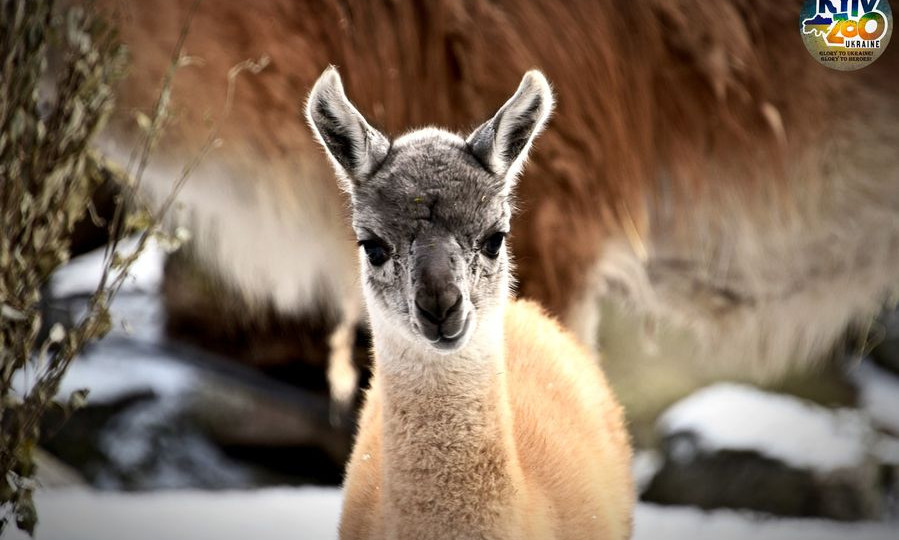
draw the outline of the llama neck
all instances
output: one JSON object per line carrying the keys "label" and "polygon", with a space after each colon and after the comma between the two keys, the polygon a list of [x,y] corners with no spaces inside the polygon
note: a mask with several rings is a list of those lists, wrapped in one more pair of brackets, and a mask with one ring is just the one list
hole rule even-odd
{"label": "llama neck", "polygon": [[384,499],[392,509],[385,516],[391,537],[408,538],[496,537],[505,535],[494,529],[501,515],[506,520],[515,507],[512,500],[521,494],[507,397],[500,328],[486,346],[473,343],[456,355],[442,355],[388,339],[375,333],[376,368],[383,400],[383,427]]}

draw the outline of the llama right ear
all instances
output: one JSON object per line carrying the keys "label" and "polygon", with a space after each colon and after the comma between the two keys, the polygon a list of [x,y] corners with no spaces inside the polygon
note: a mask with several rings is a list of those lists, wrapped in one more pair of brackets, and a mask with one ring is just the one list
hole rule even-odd
{"label": "llama right ear", "polygon": [[468,137],[467,141],[474,155],[493,172],[505,178],[507,190],[511,186],[523,165],[532,142],[544,127],[551,113],[554,102],[551,88],[545,77],[540,71],[532,70],[525,74],[516,92],[491,119],[479,127]]}
{"label": "llama right ear", "polygon": [[307,99],[305,110],[307,120],[318,140],[326,150],[333,163],[341,183],[341,187],[349,192],[377,166],[387,155],[390,144],[388,138],[370,125],[346,97],[341,80],[336,68],[330,66],[324,71],[315,84]]}

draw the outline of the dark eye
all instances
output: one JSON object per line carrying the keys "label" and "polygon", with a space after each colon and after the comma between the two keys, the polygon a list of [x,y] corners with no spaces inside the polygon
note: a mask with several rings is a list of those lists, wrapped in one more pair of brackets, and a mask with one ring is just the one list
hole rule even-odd
{"label": "dark eye", "polygon": [[502,232],[496,232],[487,237],[483,243],[481,249],[486,256],[492,259],[497,258],[502,247],[506,233]]}
{"label": "dark eye", "polygon": [[371,239],[359,241],[359,245],[364,249],[369,261],[372,266],[379,267],[388,261],[390,257],[390,252],[388,247],[384,242],[379,239]]}

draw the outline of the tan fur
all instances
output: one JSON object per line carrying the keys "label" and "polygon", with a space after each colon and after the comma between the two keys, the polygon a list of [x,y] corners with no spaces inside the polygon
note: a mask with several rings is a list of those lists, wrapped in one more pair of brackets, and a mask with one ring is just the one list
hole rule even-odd
{"label": "tan fur", "polygon": [[[630,449],[621,411],[593,357],[532,302],[510,301],[505,311],[505,350],[484,380],[456,379],[450,375],[438,381],[421,381],[379,371],[376,343],[376,373],[363,410],[355,447],[347,471],[344,508],[340,529],[342,539],[405,538],[612,539],[629,537],[635,496],[630,473]],[[426,537],[403,534],[404,528],[429,532]]]}
{"label": "tan fur", "polygon": [[[234,110],[223,134],[224,145],[192,179],[184,196],[198,233],[197,251],[253,298],[272,298],[281,308],[302,311],[325,302],[336,311],[357,302],[352,244],[342,216],[343,207],[324,159],[295,113],[300,98],[328,63],[345,68],[347,89],[375,125],[391,132],[427,123],[467,130],[497,107],[523,71],[539,65],[553,82],[560,102],[551,132],[538,143],[540,149],[519,184],[520,207],[512,238],[522,296],[536,298],[590,344],[596,334],[598,296],[614,296],[656,316],[694,328],[717,356],[753,361],[769,374],[805,364],[829,349],[849,324],[874,314],[899,280],[899,114],[899,50],[894,43],[876,63],[856,73],[831,72],[816,63],[803,48],[797,27],[799,0],[734,0],[727,2],[688,0],[529,2],[510,0],[375,2],[218,0],[201,3],[186,49],[205,62],[182,70],[173,95],[178,117],[155,170],[162,171],[198,145],[205,133],[203,116],[220,112],[229,66],[266,53],[272,62],[261,74],[239,79]],[[156,3],[106,0],[122,7],[123,35],[134,53],[133,75],[123,86],[121,111],[106,138],[108,146],[137,131],[130,108],[148,109],[191,0]],[[167,190],[156,174],[155,191]]]}

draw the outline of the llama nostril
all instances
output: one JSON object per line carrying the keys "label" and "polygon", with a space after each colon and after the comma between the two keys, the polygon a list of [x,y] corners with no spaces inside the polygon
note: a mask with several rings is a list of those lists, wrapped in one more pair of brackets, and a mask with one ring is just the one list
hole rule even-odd
{"label": "llama nostril", "polygon": [[[446,311],[444,318],[448,317],[459,309],[461,305],[462,301],[462,297],[461,293],[457,287],[453,286],[455,299],[450,306]],[[447,301],[452,300],[451,298]]]}
{"label": "llama nostril", "polygon": [[432,324],[439,324],[446,320],[450,315],[460,308],[462,301],[462,297],[461,292],[457,286],[452,283],[436,291],[430,290],[426,287],[422,287],[417,291],[415,301],[419,314]]}
{"label": "llama nostril", "polygon": [[[416,295],[415,303],[419,315],[429,322],[436,325],[441,322],[433,315],[429,309],[423,306],[420,297],[420,295]],[[426,304],[429,302],[423,302]]]}

